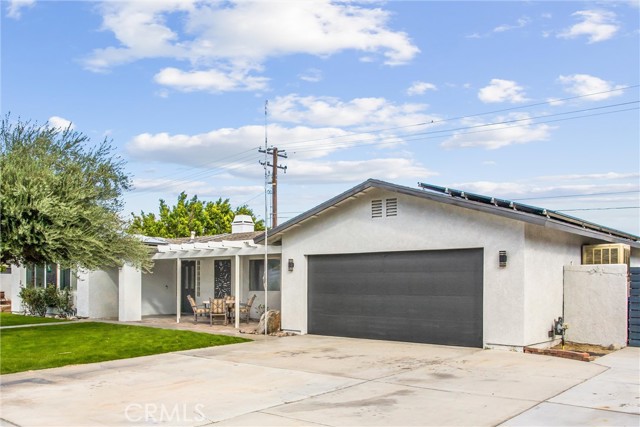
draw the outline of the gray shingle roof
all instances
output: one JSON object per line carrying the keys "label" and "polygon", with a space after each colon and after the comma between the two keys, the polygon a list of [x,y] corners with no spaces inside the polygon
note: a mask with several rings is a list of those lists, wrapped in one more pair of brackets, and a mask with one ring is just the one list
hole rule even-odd
{"label": "gray shingle roof", "polygon": [[[291,227],[311,219],[329,208],[337,205],[357,194],[375,188],[430,200],[488,213],[580,235],[611,242],[627,244],[636,248],[640,248],[640,237],[634,235],[553,211],[526,205],[520,205],[523,209],[518,210],[518,204],[485,196],[475,194],[471,197],[465,197],[465,192],[422,184],[431,190],[406,187],[374,179],[370,179],[268,231],[268,236],[270,243],[277,241],[279,237]],[[264,239],[264,234],[254,239],[257,244]],[[447,192],[438,189],[451,190]]]}

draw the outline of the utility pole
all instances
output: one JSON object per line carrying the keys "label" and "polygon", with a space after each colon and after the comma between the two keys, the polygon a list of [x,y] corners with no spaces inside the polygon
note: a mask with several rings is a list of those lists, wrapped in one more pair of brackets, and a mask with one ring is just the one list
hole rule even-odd
{"label": "utility pole", "polygon": [[259,148],[259,152],[268,155],[272,155],[272,162],[259,162],[264,166],[272,168],[271,175],[271,179],[272,189],[271,193],[272,197],[272,228],[276,228],[277,224],[278,201],[277,194],[277,179],[278,169],[283,170],[286,174],[287,166],[278,165],[278,158],[287,158],[287,154],[284,150],[280,151],[277,147],[271,147],[264,150]]}

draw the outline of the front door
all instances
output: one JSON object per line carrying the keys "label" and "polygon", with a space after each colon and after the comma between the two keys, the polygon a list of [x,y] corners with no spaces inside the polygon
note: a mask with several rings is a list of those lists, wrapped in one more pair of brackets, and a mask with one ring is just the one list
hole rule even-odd
{"label": "front door", "polygon": [[196,290],[196,261],[191,261],[183,260],[181,263],[181,283],[182,305],[182,312],[192,314],[193,311],[186,295],[190,295],[197,301]]}

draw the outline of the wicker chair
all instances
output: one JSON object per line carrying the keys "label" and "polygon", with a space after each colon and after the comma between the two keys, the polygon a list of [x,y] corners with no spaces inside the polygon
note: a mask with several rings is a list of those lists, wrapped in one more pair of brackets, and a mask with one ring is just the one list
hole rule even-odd
{"label": "wicker chair", "polygon": [[210,297],[209,317],[210,315],[210,325],[212,325],[214,317],[223,317],[225,326],[227,323],[227,312],[224,298],[219,298],[211,299]]}
{"label": "wicker chair", "polygon": [[198,315],[202,315],[202,316],[206,315],[208,311],[206,307],[203,305],[198,306],[195,301],[191,295],[187,295],[187,298],[192,309],[194,314],[194,320],[197,324],[198,318],[197,320]]}
{"label": "wicker chair", "polygon": [[240,321],[244,318],[247,323],[249,322],[250,313],[252,305],[256,297],[256,293],[251,297],[250,297],[246,304],[242,303],[241,303],[239,308],[240,316]]}

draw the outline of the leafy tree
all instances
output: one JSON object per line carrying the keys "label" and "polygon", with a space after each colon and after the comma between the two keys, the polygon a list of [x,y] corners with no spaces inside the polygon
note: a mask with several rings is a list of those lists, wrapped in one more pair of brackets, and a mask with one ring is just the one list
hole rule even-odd
{"label": "leafy tree", "polygon": [[0,262],[5,264],[56,263],[64,267],[94,269],[111,266],[118,266],[125,262],[147,269],[151,264],[148,248],[138,239],[126,233],[126,223],[118,216],[123,204],[121,196],[131,185],[129,176],[124,172],[124,161],[113,154],[113,149],[107,140],[92,146],[88,137],[69,128],[62,130],[51,126],[28,122],[11,123],[9,114],[2,120],[0,132],[0,225],[2,236],[0,244]]}
{"label": "leafy tree", "polygon": [[195,195],[189,199],[186,193],[182,192],[178,197],[176,205],[169,207],[162,198],[159,203],[159,214],[141,212],[139,216],[132,213],[133,218],[128,232],[150,236],[170,238],[190,236],[191,231],[195,231],[197,235],[211,235],[222,234],[231,232],[231,224],[236,214],[250,215],[256,225],[255,230],[264,230],[264,220],[257,221],[253,211],[245,205],[232,209],[229,199],[203,202]]}

